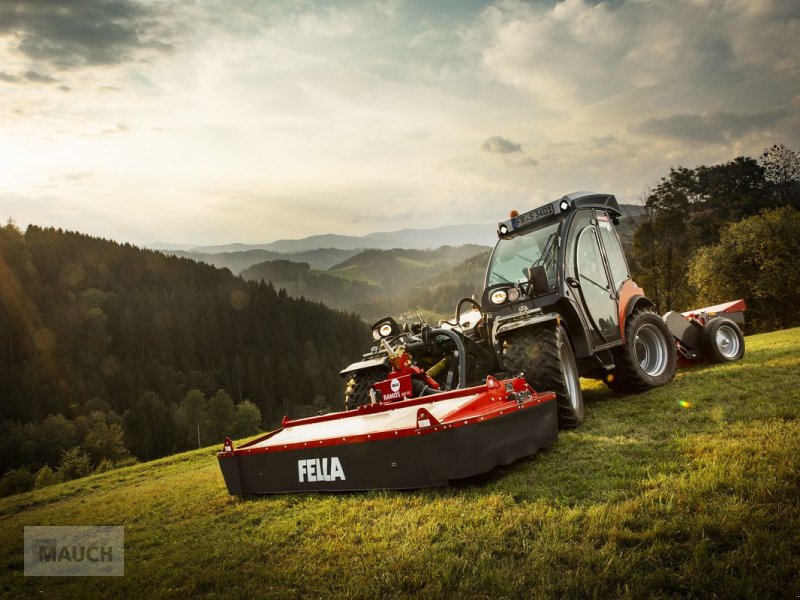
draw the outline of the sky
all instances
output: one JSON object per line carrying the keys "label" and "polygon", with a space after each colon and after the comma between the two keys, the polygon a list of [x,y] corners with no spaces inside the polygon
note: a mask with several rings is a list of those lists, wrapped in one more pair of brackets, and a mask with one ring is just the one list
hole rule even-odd
{"label": "sky", "polygon": [[744,155],[756,157],[774,142],[800,149],[800,2],[793,0],[577,0],[549,1],[403,0],[347,1],[169,0],[0,0],[0,219],[69,229],[136,244],[167,242],[191,244],[254,243],[326,233],[347,235],[464,223],[490,223],[575,190],[613,192],[622,202],[634,202],[674,166],[720,163]]}

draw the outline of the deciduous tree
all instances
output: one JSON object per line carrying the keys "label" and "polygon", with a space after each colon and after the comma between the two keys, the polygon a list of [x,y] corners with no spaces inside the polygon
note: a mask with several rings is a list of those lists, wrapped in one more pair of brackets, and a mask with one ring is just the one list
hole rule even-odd
{"label": "deciduous tree", "polygon": [[723,231],[718,244],[700,249],[692,261],[689,270],[689,279],[698,292],[698,302],[711,304],[726,299],[744,298],[748,305],[747,320],[753,330],[766,330],[800,325],[800,270],[797,265],[797,258],[800,254],[800,211],[790,206],[784,206],[730,225]]}

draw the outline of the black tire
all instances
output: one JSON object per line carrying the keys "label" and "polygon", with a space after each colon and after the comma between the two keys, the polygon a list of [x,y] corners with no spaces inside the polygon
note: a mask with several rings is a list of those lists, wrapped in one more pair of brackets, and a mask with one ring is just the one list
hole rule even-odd
{"label": "black tire", "polygon": [[736,323],[727,318],[719,317],[706,322],[701,333],[701,346],[704,357],[711,363],[725,363],[741,359],[744,355],[745,349],[744,336]]}
{"label": "black tire", "polygon": [[628,319],[625,326],[625,341],[623,345],[612,350],[616,369],[605,380],[607,385],[614,391],[625,392],[642,392],[668,383],[674,378],[677,364],[677,355],[673,337],[663,320],[653,312],[643,310],[634,312]]}
{"label": "black tire", "polygon": [[370,398],[369,391],[372,385],[378,382],[385,380],[388,374],[388,370],[378,367],[374,367],[355,372],[352,376],[355,382],[352,393],[347,403],[346,408],[351,409],[370,403]]}
{"label": "black tire", "polygon": [[547,326],[534,329],[525,329],[513,332],[504,339],[503,369],[510,376],[523,373],[528,384],[537,392],[552,391],[556,393],[557,400],[559,428],[573,428],[580,425],[584,418],[584,404],[577,367],[572,348],[564,328],[560,326]]}

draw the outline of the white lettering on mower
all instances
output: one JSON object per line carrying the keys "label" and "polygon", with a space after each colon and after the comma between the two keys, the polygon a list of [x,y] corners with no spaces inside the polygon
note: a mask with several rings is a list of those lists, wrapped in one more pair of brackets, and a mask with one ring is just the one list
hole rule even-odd
{"label": "white lettering on mower", "polygon": [[329,458],[322,458],[302,460],[298,460],[298,472],[299,482],[310,482],[327,481],[346,480],[343,469],[338,457],[332,457],[329,464]]}

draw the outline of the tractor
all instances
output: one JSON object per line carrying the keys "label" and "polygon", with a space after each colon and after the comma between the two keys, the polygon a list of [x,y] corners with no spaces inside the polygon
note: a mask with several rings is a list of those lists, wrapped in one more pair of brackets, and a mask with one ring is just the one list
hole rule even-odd
{"label": "tractor", "polygon": [[616,227],[622,214],[614,195],[578,191],[519,215],[513,211],[509,219],[498,224],[498,239],[487,265],[484,289],[479,302],[469,297],[458,301],[453,319],[432,327],[420,320],[402,325],[389,316],[371,326],[375,344],[363,359],[340,372],[346,379],[345,408],[393,401],[391,383],[399,373],[410,375],[413,385],[406,395],[421,396],[473,385],[491,376],[500,379],[522,375],[533,390],[555,392],[560,428],[577,427],[584,419],[584,406],[579,377],[600,379],[616,392],[642,392],[672,381],[678,362],[700,361],[723,362],[740,358],[744,352],[744,339],[736,321],[742,322],[743,301],[682,314],[671,312],[660,318],[644,291],[632,279]]}

